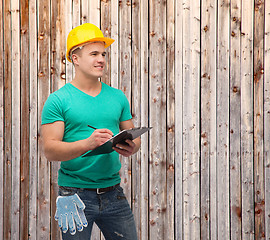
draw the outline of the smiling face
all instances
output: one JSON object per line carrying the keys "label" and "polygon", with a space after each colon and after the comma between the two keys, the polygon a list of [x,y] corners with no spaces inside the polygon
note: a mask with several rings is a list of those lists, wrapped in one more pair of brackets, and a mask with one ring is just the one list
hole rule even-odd
{"label": "smiling face", "polygon": [[104,70],[106,61],[105,56],[106,55],[105,48],[105,44],[102,42],[92,42],[94,43],[89,43],[85,45],[84,45],[82,49],[75,50],[72,56],[73,61],[76,71],[78,71],[84,75],[88,78],[98,78],[102,77]]}

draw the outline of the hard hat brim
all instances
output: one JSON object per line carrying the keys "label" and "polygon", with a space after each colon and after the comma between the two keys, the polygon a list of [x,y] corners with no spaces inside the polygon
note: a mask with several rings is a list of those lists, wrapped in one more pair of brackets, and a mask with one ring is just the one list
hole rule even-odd
{"label": "hard hat brim", "polygon": [[94,38],[89,41],[90,40],[83,42],[82,42],[78,45],[74,46],[70,49],[68,50],[70,51],[67,51],[66,57],[70,63],[71,62],[73,61],[70,58],[70,53],[72,50],[73,49],[79,46],[83,45],[87,43],[96,42],[104,42],[105,44],[105,48],[109,47],[115,40],[110,38],[104,37],[97,37],[99,38]]}

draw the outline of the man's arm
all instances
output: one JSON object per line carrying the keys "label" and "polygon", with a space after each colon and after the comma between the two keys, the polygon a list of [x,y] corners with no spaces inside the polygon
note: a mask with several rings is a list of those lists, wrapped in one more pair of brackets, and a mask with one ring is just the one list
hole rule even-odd
{"label": "man's arm", "polygon": [[95,148],[101,145],[111,138],[113,134],[110,130],[106,129],[101,129],[95,130],[89,138],[73,142],[64,142],[62,141],[64,133],[64,122],[58,121],[53,123],[49,124],[42,125],[41,129],[41,133],[44,152],[46,157],[50,161],[65,161],[73,159],[80,156],[86,152]]}
{"label": "man's arm", "polygon": [[[127,145],[119,144],[117,144],[115,148],[113,148],[115,151],[122,155],[126,157],[128,157],[132,155],[138,151],[140,147],[141,143],[141,141],[140,137],[139,137],[133,140],[126,140],[126,143],[128,143],[128,147]],[[120,123],[120,130],[122,130],[134,128],[134,125],[131,119],[130,120],[124,121]]]}

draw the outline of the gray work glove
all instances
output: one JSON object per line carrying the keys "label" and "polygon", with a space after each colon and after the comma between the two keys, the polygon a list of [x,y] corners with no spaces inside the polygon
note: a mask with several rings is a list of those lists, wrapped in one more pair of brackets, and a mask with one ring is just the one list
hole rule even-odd
{"label": "gray work glove", "polygon": [[84,212],[85,206],[83,202],[76,193],[75,195],[67,196],[58,196],[56,200],[56,205],[57,207],[55,215],[55,220],[59,222],[58,223],[59,227],[62,228],[63,233],[64,233],[68,232],[68,227],[70,232],[73,236],[76,232],[76,229],[75,224],[75,222],[78,230],[78,231],[82,231],[83,227],[87,227],[88,223],[85,216]]}

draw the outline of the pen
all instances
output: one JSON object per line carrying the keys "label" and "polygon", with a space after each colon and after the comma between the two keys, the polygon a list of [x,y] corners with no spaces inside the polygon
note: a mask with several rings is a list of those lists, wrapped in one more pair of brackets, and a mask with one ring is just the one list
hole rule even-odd
{"label": "pen", "polygon": [[[87,126],[95,130],[96,130],[98,129],[92,126],[88,125]],[[112,137],[114,136],[113,134]]]}
{"label": "pen", "polygon": [[98,129],[92,126],[88,125],[87,126],[95,130],[96,130]]}

